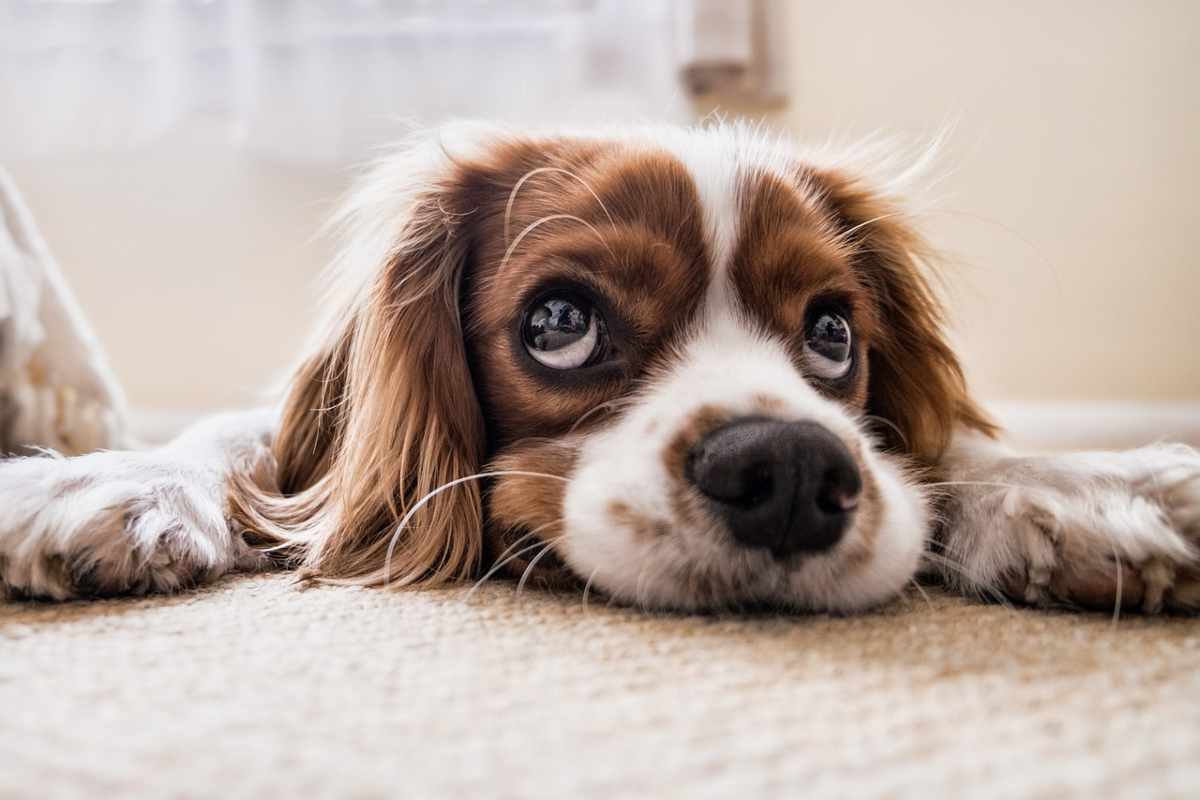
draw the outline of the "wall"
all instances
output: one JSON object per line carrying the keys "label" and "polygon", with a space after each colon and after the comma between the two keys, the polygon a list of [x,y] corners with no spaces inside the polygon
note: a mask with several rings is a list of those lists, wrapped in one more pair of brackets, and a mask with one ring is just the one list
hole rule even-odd
{"label": "wall", "polygon": [[957,324],[974,381],[991,397],[1032,401],[1200,401],[1200,314],[1200,231],[1196,188],[1200,183],[1200,4],[1193,2],[1078,2],[961,3],[950,0],[920,0],[902,3],[785,2],[783,24],[790,33],[790,108],[773,117],[799,135],[823,138],[833,131],[851,137],[882,129],[912,136],[928,135],[944,122],[955,122],[945,179],[938,187],[940,213],[925,218],[931,238],[955,258],[951,280]]}
{"label": "wall", "polygon": [[291,363],[303,344],[315,305],[314,281],[328,257],[327,242],[317,234],[345,185],[344,176],[333,170],[313,170],[268,163],[240,155],[225,144],[225,131],[213,122],[178,131],[149,148],[127,153],[8,165],[99,334],[135,407],[189,410],[252,405]]}
{"label": "wall", "polygon": [[[1194,188],[1200,184],[1199,3],[1066,2],[982,5],[924,0],[914,3],[782,3],[781,24],[789,34],[789,108],[765,116],[802,137],[855,136],[882,129],[911,137],[927,136],[944,123],[956,122],[936,209],[923,220],[934,240],[952,255],[951,290],[957,330],[973,381],[987,397],[1016,401],[1200,402],[1200,318],[1194,309],[1200,294],[1200,232]],[[223,131],[209,122],[180,131],[146,151],[73,160],[9,164],[106,343],[135,404],[145,407],[199,408],[247,403],[297,351],[314,306],[310,283],[328,254],[313,234],[345,183],[340,173],[252,161],[219,145]]]}

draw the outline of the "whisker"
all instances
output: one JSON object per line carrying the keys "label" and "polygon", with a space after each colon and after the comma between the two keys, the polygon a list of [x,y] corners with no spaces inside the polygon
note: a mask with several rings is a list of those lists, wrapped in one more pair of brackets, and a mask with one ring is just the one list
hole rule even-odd
{"label": "whisker", "polygon": [[552,549],[553,545],[561,539],[565,538],[565,534],[546,541],[542,550],[535,556],[531,560],[524,571],[520,580],[519,580],[516,593],[520,594],[537,563]]}
{"label": "whisker", "polygon": [[580,217],[570,214],[553,214],[538,219],[526,226],[507,248],[496,273],[502,272],[516,249],[524,238],[537,228],[546,223],[558,220],[570,220],[582,224],[594,234],[614,258],[616,256],[598,229],[593,225]]}
{"label": "whisker", "polygon": [[914,577],[910,578],[909,582],[918,592],[922,597],[928,609],[932,611],[933,605],[929,596],[917,579]]}
{"label": "whisker", "polygon": [[882,424],[889,428],[899,436],[902,443],[906,448],[910,448],[907,438],[901,429],[893,422],[883,417],[868,414],[861,417],[861,420],[877,422]]}
{"label": "whisker", "polygon": [[590,589],[596,575],[601,567],[598,567],[593,570],[584,586],[582,601],[582,610],[586,613],[589,609],[588,602]]}
{"label": "whisker", "polygon": [[396,530],[390,540],[385,556],[384,579],[383,583],[385,587],[391,583],[390,566],[399,538],[412,517],[434,497],[454,487],[471,481],[488,479],[493,477],[512,476],[537,477],[567,482],[567,478],[546,473],[520,470],[498,470],[469,475],[447,482],[427,493],[413,505],[396,526]]}
{"label": "whisker", "polygon": [[[521,543],[536,535],[536,529],[530,531],[519,537],[504,550],[497,558],[493,564],[483,576],[477,581],[473,585],[467,595],[468,600],[478,588],[506,564],[526,550],[522,549],[512,553]],[[512,554],[511,558],[507,558],[511,552]]]}
{"label": "whisker", "polygon": [[1113,563],[1115,571],[1116,594],[1114,600],[1114,605],[1110,624],[1114,629],[1118,626],[1120,618],[1121,604],[1123,597],[1123,569],[1116,536],[1103,526],[1096,526],[1107,540],[1113,556]]}
{"label": "whisker", "polygon": [[551,173],[563,174],[579,182],[597,202],[611,225],[615,227],[615,222],[609,210],[591,186],[574,172],[558,167],[540,167],[529,171],[522,176],[514,186],[506,203],[504,221],[504,240],[507,244],[510,240],[510,225],[512,212],[515,201],[522,186],[531,178],[538,174]]}
{"label": "whisker", "polygon": [[611,408],[622,402],[622,398],[618,398],[608,401],[602,402],[594,406],[577,418],[568,431],[568,434],[572,433],[586,420],[598,412]]}
{"label": "whisker", "polygon": [[[478,588],[486,581],[505,566],[520,557],[522,554],[536,550],[544,545],[544,541],[539,540],[518,550],[506,559],[498,562],[491,567],[487,573],[474,584],[467,594],[466,599],[470,599]],[[554,522],[547,525],[541,526],[525,536],[531,536],[535,535],[536,531],[546,527]]]}
{"label": "whisker", "polygon": [[875,217],[864,221],[838,234],[834,241],[835,245],[840,245],[844,243],[848,243],[851,236],[858,231],[872,224],[894,218],[908,216],[903,212],[892,212]]}

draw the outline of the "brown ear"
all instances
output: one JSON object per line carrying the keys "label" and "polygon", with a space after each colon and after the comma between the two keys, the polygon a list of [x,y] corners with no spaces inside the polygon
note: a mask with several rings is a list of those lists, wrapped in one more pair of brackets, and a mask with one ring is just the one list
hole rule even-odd
{"label": "brown ear", "polygon": [[392,158],[367,176],[343,216],[348,238],[332,287],[343,295],[323,338],[292,379],[274,446],[277,469],[273,487],[243,476],[232,492],[232,511],[249,542],[278,549],[319,579],[365,583],[439,583],[468,576],[477,569],[482,547],[480,486],[474,480],[442,488],[479,470],[484,454],[484,429],[465,354],[458,305],[458,287],[468,255],[470,213],[458,210],[451,165],[444,154],[430,147]]}
{"label": "brown ear", "polygon": [[891,448],[907,452],[925,465],[938,462],[955,428],[964,427],[995,436],[997,428],[970,397],[960,364],[945,337],[943,309],[924,272],[931,259],[931,251],[916,231],[910,227],[901,208],[859,180],[841,173],[825,172],[815,176],[857,260],[858,269],[879,310],[881,328],[869,355],[868,411],[897,427],[880,429]]}

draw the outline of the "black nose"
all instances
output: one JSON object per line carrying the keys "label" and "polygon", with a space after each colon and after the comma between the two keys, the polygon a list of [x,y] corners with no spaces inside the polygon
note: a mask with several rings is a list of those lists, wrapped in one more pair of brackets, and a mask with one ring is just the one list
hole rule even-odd
{"label": "black nose", "polygon": [[690,450],[686,477],[704,494],[738,540],[749,546],[769,548],[777,558],[801,551],[814,552],[828,549],[839,541],[858,502],[862,487],[861,475],[850,452],[832,432],[815,422],[790,422],[761,418],[743,418],[712,431]]}

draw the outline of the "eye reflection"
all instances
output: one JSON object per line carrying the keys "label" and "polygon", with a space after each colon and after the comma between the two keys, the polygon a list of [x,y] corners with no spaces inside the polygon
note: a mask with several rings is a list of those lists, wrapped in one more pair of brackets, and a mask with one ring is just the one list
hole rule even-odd
{"label": "eye reflection", "polygon": [[526,312],[522,326],[522,336],[527,352],[540,363],[555,369],[574,369],[594,363],[603,350],[604,340],[604,324],[596,309],[581,299],[555,295],[550,295],[536,301]]}
{"label": "eye reflection", "polygon": [[808,367],[816,376],[828,380],[840,378],[847,374],[852,363],[852,341],[850,324],[841,316],[832,312],[825,312],[816,316],[814,321],[807,330],[804,351]]}

